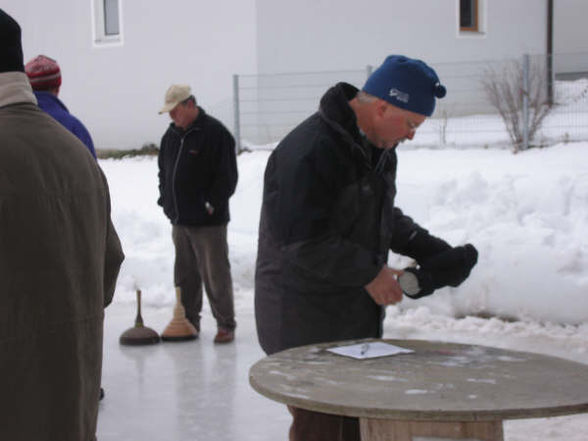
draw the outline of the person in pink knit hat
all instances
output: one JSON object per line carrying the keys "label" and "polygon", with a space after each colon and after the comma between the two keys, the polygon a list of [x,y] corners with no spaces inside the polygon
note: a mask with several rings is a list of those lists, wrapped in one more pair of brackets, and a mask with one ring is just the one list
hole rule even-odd
{"label": "person in pink knit hat", "polygon": [[84,125],[80,120],[70,113],[68,109],[65,105],[58,97],[62,81],[61,71],[58,63],[54,60],[44,55],[39,55],[28,62],[25,66],[25,71],[28,77],[38,102],[39,107],[50,115],[64,126],[84,143],[92,155],[96,158],[95,148],[90,134]]}

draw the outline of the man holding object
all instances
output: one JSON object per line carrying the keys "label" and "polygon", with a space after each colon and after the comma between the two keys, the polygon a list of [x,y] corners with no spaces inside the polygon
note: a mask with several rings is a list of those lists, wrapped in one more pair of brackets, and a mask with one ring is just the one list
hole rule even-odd
{"label": "man holding object", "polygon": [[[422,61],[393,54],[369,77],[361,92],[347,83],[339,83],[326,92],[321,100],[319,110],[290,132],[270,155],[265,173],[255,283],[255,306],[258,335],[262,348],[269,354],[296,346],[341,340],[382,337],[384,306],[402,301],[403,290],[397,278],[404,272],[386,266],[389,250],[414,258],[419,265],[410,294],[415,297],[432,293],[434,289],[448,285],[457,286],[466,279],[477,260],[477,252],[472,245],[453,247],[418,225],[394,205],[397,158],[395,148],[401,142],[412,139],[417,129],[434,110],[436,98],[442,98],[446,92],[435,71]],[[293,419],[289,438],[294,441],[360,440],[358,419],[318,413],[290,407]],[[423,289],[418,288],[423,279]]]}

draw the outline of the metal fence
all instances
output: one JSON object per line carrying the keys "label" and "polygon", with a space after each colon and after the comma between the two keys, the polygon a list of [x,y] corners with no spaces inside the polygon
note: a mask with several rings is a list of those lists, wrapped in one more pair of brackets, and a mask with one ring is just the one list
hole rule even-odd
{"label": "metal fence", "polygon": [[276,142],[296,125],[317,110],[320,98],[327,89],[339,81],[345,81],[359,86],[365,81],[369,67],[363,70],[353,71],[313,72],[266,75],[248,75],[234,76],[234,84],[235,132],[236,138],[240,138],[243,147]]}
{"label": "metal fence", "polygon": [[[499,82],[510,83],[518,103],[515,112],[519,112],[518,119],[527,123],[522,129],[529,126],[535,116],[531,98],[541,100],[540,106],[551,104],[541,126],[530,142],[534,144],[588,140],[588,74],[576,60],[588,60],[588,53],[577,54],[556,54],[551,59],[544,55],[522,56],[517,59],[492,60],[469,62],[435,63],[434,67],[448,91],[447,96],[439,101],[434,115],[423,124],[411,144],[417,146],[438,147],[448,145],[460,147],[481,146],[510,146],[513,142],[489,94],[489,84]],[[342,80],[360,88],[371,71],[372,66],[352,71],[312,72],[265,75],[234,75],[234,108],[235,134],[240,143],[240,148],[270,148],[294,127],[317,110],[321,97],[328,88]]]}

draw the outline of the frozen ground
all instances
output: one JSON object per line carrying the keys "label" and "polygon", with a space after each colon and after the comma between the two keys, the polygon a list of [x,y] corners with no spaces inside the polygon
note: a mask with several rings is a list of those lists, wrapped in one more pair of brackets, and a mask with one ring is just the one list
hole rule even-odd
{"label": "frozen ground", "polygon": [[[403,145],[399,151],[398,205],[434,233],[455,244],[473,242],[480,252],[480,259],[469,280],[458,288],[442,290],[430,298],[417,301],[404,300],[400,305],[388,308],[384,337],[429,339],[490,345],[563,357],[588,364],[588,143],[576,143],[512,155],[508,150],[447,148],[413,150]],[[212,344],[215,329],[207,307],[204,312],[203,333],[198,341],[145,347],[123,347],[118,344],[118,336],[135,322],[135,288],[143,289],[143,317],[147,325],[161,332],[171,317],[174,300],[172,281],[173,252],[170,226],[157,205],[157,172],[154,158],[101,161],[111,187],[114,222],[122,240],[126,255],[113,304],[106,311],[103,385],[107,395],[100,408],[98,436],[101,441],[138,440],[286,440],[289,416],[284,407],[256,394],[248,385],[247,373],[250,365],[263,356],[256,339],[253,310],[253,276],[263,172],[269,152],[257,151],[239,156],[240,183],[231,203],[232,219],[228,229],[238,326],[236,344],[219,347]],[[588,415],[543,419],[506,422],[506,441],[586,441],[588,437]],[[401,268],[407,261],[391,255],[390,263]]]}
{"label": "frozen ground", "polygon": [[[107,394],[100,406],[98,436],[99,441],[267,441],[286,440],[290,419],[285,407],[257,394],[248,384],[248,368],[263,356],[256,339],[251,307],[240,311],[237,338],[233,345],[217,346],[212,343],[215,329],[208,310],[204,313],[202,334],[198,340],[179,343],[161,343],[147,347],[120,346],[118,342],[119,335],[134,323],[135,306],[117,302],[108,309],[106,322],[103,385]],[[401,316],[395,310],[386,321],[385,337],[428,339],[495,346],[515,350],[537,352],[588,363],[588,335],[577,327],[547,326],[532,322],[516,323],[470,318],[458,320],[431,314],[423,309]],[[585,441],[588,437],[588,414],[552,418],[506,421],[505,426],[505,441]],[[161,333],[171,317],[171,308],[146,307],[142,314],[146,325]]]}
{"label": "frozen ground", "polygon": [[[103,383],[105,398],[100,405],[98,437],[99,441],[203,441],[207,440],[226,441],[232,440],[258,441],[286,439],[289,417],[286,408],[259,395],[248,385],[248,369],[254,362],[263,357],[251,325],[253,318],[250,312],[242,312],[239,317],[240,323],[236,343],[227,345],[214,345],[212,340],[217,329],[207,310],[202,322],[203,332],[198,340],[185,342],[163,343],[146,347],[119,346],[118,337],[134,323],[135,310],[131,305],[115,304],[108,310],[106,322]],[[171,318],[171,308],[145,308],[142,314],[146,325],[161,333]]]}

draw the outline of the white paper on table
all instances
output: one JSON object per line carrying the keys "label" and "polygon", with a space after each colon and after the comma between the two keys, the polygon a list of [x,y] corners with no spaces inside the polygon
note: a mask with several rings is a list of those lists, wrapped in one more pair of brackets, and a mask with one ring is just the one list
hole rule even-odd
{"label": "white paper on table", "polygon": [[367,342],[365,343],[335,347],[327,349],[329,351],[339,355],[350,357],[357,359],[363,359],[380,357],[408,353],[412,353],[415,351],[383,342]]}

